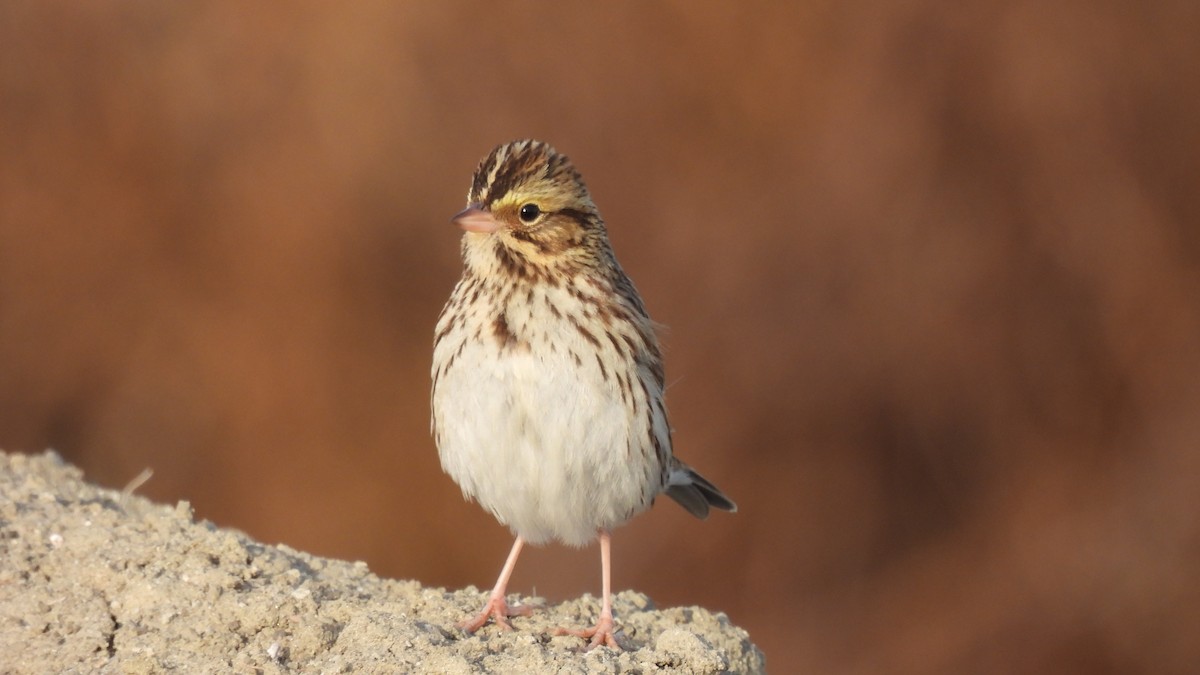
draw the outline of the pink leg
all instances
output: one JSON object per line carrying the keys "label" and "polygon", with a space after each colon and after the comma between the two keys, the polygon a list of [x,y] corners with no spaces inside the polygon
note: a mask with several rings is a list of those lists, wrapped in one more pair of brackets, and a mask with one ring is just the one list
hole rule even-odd
{"label": "pink leg", "polygon": [[591,638],[587,650],[592,649],[603,644],[615,650],[621,650],[614,637],[614,625],[611,602],[611,570],[610,533],[606,531],[600,531],[599,536],[602,564],[602,588],[603,596],[601,613],[597,625],[590,629],[574,630],[560,629],[556,630],[556,634],[563,635],[572,635],[586,639]]}
{"label": "pink leg", "polygon": [[497,626],[505,630],[513,630],[507,620],[510,616],[530,615],[531,609],[526,606],[509,607],[505,600],[506,588],[524,543],[523,539],[518,536],[485,606],[475,617],[459,623],[458,626],[471,634],[487,623],[489,618],[493,619]]}

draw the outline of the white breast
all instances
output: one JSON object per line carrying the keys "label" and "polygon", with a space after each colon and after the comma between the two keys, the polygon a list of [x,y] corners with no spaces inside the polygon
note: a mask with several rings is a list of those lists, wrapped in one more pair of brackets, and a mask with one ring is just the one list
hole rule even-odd
{"label": "white breast", "polygon": [[[643,387],[633,386],[634,413],[623,399],[610,363],[606,379],[596,362],[597,351],[610,360],[614,355],[597,348],[568,323],[538,316],[537,331],[522,330],[526,345],[504,347],[487,331],[476,340],[464,329],[438,342],[433,363],[443,364],[455,353],[451,366],[436,374],[432,403],[442,466],[469,498],[473,498],[531,544],[556,539],[572,546],[591,542],[599,529],[613,529],[647,507],[661,489],[661,465],[648,445],[649,433]],[[637,378],[635,370],[626,370],[626,377]]]}

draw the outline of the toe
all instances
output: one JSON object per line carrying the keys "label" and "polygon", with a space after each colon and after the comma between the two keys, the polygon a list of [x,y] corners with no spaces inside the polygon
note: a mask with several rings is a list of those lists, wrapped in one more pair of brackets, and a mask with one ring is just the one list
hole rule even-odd
{"label": "toe", "polygon": [[528,605],[508,605],[503,598],[491,598],[478,614],[457,624],[458,627],[469,633],[473,633],[485,625],[491,620],[501,630],[514,630],[508,620],[510,617],[531,615],[534,609]]}
{"label": "toe", "polygon": [[590,641],[585,650],[589,651],[602,645],[618,651],[622,649],[615,637],[614,623],[611,619],[602,618],[595,627],[588,629],[582,629],[576,630],[559,628],[554,631],[555,635],[571,635]]}

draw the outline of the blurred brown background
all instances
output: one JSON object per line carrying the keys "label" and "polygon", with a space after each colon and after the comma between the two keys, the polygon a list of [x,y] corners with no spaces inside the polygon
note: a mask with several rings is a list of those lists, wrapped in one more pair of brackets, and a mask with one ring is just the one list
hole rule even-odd
{"label": "blurred brown background", "polygon": [[[3,2],[0,19],[0,448],[31,451],[53,446],[96,481],[119,488],[147,466],[156,474],[139,492],[162,501],[190,500],[201,517],[318,554],[368,561],[376,573],[445,586],[491,586],[511,538],[441,473],[427,427],[432,325],[459,272],[457,231],[446,220],[462,206],[474,164],[496,143],[527,136],[547,139],[576,160],[608,221],[615,247],[665,331],[677,451],[738,500],[742,512],[698,523],[667,501],[616,534],[614,585],[647,591],[661,606],[703,604],[749,629],[777,673],[1188,672],[1200,658],[1200,275],[1200,5],[1194,2],[820,2],[805,4],[616,3],[597,8],[528,3],[203,4]],[[597,550],[532,549],[517,569],[513,589],[558,599],[600,590]]]}

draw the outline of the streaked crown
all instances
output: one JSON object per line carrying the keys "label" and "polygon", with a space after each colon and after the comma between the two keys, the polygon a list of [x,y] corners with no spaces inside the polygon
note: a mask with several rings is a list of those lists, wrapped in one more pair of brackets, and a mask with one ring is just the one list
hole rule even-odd
{"label": "streaked crown", "polygon": [[526,139],[497,146],[481,161],[474,174],[468,196],[468,217],[457,220],[468,232],[464,239],[464,253],[474,250],[510,261],[545,268],[611,266],[612,257],[603,223],[582,178],[569,159],[545,142]]}

